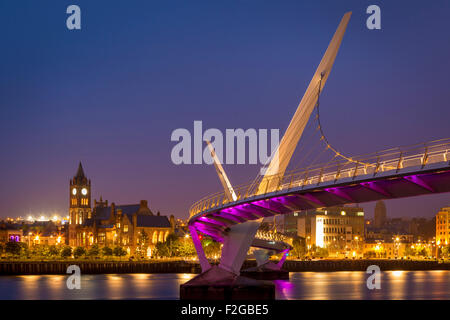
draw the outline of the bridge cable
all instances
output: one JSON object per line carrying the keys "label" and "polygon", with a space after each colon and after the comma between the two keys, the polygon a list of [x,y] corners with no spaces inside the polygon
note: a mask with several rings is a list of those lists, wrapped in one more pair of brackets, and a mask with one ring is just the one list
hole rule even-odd
{"label": "bridge cable", "polygon": [[320,104],[321,84],[324,75],[323,71],[320,76],[319,85],[317,96],[317,101],[315,109],[316,109],[316,119],[318,124],[318,128],[320,131],[321,136],[320,140],[322,140],[325,142],[327,149],[329,149],[335,153],[335,157],[333,158],[340,157],[350,162],[363,164],[366,165],[368,164],[353,159],[344,155],[331,145],[325,135],[324,131],[323,131],[320,119],[320,112],[319,110]]}

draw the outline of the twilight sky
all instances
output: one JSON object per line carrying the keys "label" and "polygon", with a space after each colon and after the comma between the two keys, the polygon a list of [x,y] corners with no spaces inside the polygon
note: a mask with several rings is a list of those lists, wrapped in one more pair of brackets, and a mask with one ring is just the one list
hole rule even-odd
{"label": "twilight sky", "polygon": [[[120,204],[135,203],[146,198],[152,210],[186,219],[191,203],[206,195],[221,190],[214,168],[206,165],[173,165],[170,156],[174,143],[170,141],[171,132],[180,127],[193,132],[193,120],[202,120],[205,128],[278,128],[284,132],[343,14],[348,11],[354,12],[321,100],[321,120],[330,142],[346,154],[357,155],[397,146],[450,137],[450,80],[449,1],[265,1],[258,0],[226,1],[174,1],[2,0],[0,4],[0,151],[0,217],[57,212],[65,215],[68,211],[69,180],[75,173],[80,160],[93,185],[93,198],[102,197]],[[450,204],[450,194],[445,194],[387,201],[388,216],[433,216],[439,208]],[[259,169],[258,165],[223,165],[234,185],[253,180]],[[82,30],[70,32],[66,27],[66,9],[72,3],[81,7]],[[382,30],[367,30],[365,9],[372,4],[381,6]],[[373,216],[373,203],[363,205],[369,217]]]}

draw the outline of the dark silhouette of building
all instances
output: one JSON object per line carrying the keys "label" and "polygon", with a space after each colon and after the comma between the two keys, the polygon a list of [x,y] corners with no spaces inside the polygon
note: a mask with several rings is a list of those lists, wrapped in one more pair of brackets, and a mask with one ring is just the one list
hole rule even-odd
{"label": "dark silhouette of building", "polygon": [[378,200],[375,206],[374,219],[374,227],[376,228],[380,228],[384,226],[386,222],[387,218],[387,212],[385,204],[382,200]]}

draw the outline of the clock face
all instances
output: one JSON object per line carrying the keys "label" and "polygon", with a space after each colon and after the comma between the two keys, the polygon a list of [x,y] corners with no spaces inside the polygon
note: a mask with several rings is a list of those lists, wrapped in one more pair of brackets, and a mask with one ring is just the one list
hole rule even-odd
{"label": "clock face", "polygon": [[72,194],[75,195],[77,194],[77,189],[75,188],[72,189]]}
{"label": "clock face", "polygon": [[87,193],[87,189],[85,188],[84,187],[81,191],[83,195],[86,195]]}

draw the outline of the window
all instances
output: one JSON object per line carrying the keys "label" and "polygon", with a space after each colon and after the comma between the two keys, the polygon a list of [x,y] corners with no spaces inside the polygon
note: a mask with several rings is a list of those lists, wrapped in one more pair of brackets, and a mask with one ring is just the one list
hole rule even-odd
{"label": "window", "polygon": [[124,232],[128,232],[128,225],[124,225],[124,229],[123,227]]}

